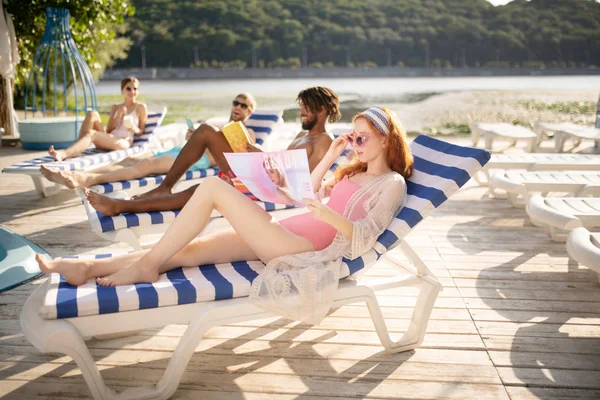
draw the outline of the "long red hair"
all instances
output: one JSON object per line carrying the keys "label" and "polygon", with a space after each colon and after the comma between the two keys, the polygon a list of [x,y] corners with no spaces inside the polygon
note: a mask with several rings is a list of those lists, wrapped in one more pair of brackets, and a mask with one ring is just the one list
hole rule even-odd
{"label": "long red hair", "polygon": [[[414,160],[408,143],[406,131],[397,117],[396,113],[384,107],[380,108],[385,111],[389,124],[390,132],[387,138],[388,142],[386,157],[389,166],[393,171],[397,172],[407,179],[413,174],[414,168]],[[340,181],[346,176],[350,177],[356,174],[367,171],[367,163],[358,161],[356,156],[354,163],[350,165],[338,168],[335,172],[336,183]],[[356,119],[363,118],[373,130],[380,132],[370,120],[360,113],[353,117],[353,124]]]}

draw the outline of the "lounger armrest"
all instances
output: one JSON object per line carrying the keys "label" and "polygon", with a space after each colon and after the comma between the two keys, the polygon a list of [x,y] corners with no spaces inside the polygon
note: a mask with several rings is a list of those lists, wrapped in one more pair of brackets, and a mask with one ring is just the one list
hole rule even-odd
{"label": "lounger armrest", "polygon": [[587,196],[600,197],[600,185],[594,184],[589,184],[591,185],[586,185],[582,188],[576,193],[576,197],[582,197]]}
{"label": "lounger armrest", "polygon": [[567,251],[570,256],[581,264],[600,273],[600,260],[599,258],[600,248],[596,247],[591,241],[590,236],[590,232],[586,229],[582,227],[579,227],[570,232],[567,243]]}
{"label": "lounger armrest", "polygon": [[422,278],[419,277],[412,274],[405,274],[407,275],[398,276],[390,278],[386,278],[369,280],[359,280],[357,286],[364,286],[368,287],[374,291],[379,291],[391,289],[399,287],[417,285],[421,282]]}
{"label": "lounger armrest", "polygon": [[526,212],[532,220],[539,221],[563,230],[570,230],[582,226],[581,221],[576,217],[570,214],[565,213],[548,206],[545,201],[545,198],[540,195],[535,195],[531,197],[526,206]]}
{"label": "lounger armrest", "polygon": [[494,189],[501,189],[506,191],[510,193],[517,193],[526,196],[526,190],[524,185],[511,179],[507,177],[505,172],[501,171],[494,174],[491,178],[490,187]]}

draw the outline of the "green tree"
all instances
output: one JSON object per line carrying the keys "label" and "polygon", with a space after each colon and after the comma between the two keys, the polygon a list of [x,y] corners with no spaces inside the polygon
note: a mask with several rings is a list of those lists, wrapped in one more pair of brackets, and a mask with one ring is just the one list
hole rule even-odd
{"label": "green tree", "polygon": [[119,59],[125,59],[132,40],[118,34],[126,33],[127,28],[124,24],[124,17],[134,15],[134,8],[125,0],[80,1],[58,0],[10,0],[7,7],[8,12],[12,14],[21,58],[15,83],[15,104],[18,108],[23,101],[26,80],[33,64],[35,52],[40,43],[45,30],[46,18],[46,7],[68,8],[70,12],[71,33],[79,51],[97,80],[106,67],[111,67]]}

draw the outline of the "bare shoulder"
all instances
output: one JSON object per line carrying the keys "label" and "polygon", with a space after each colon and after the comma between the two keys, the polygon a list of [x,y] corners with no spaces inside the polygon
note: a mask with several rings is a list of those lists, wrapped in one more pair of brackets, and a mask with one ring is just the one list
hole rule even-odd
{"label": "bare shoulder", "polygon": [[316,137],[315,138],[315,142],[318,143],[326,143],[328,147],[333,141],[333,140],[332,136],[328,133],[326,132]]}
{"label": "bare shoulder", "polygon": [[329,135],[329,134],[324,133],[324,134],[318,136],[314,138],[313,147],[315,148],[326,152],[329,148],[333,140]]}
{"label": "bare shoulder", "polygon": [[301,131],[300,134],[299,132],[295,138],[296,139],[298,139],[306,137],[308,135],[308,131]]}

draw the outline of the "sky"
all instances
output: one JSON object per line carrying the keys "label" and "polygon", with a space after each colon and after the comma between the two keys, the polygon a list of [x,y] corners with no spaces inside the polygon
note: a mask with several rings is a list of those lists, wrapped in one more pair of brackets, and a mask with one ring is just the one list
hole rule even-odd
{"label": "sky", "polygon": [[487,0],[491,3],[496,6],[499,5],[503,5],[508,3],[513,0]]}

